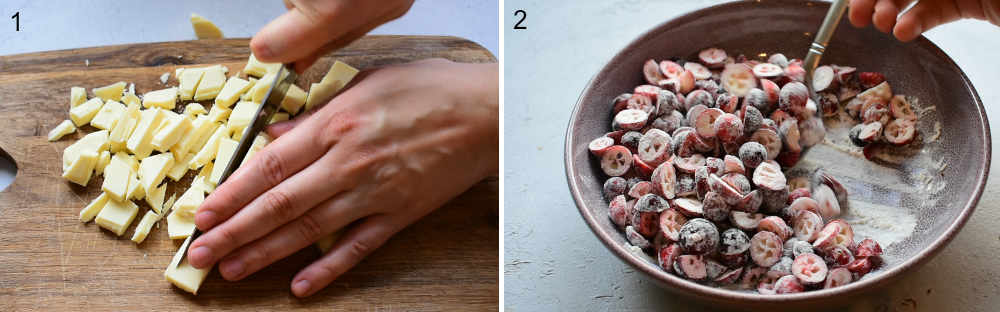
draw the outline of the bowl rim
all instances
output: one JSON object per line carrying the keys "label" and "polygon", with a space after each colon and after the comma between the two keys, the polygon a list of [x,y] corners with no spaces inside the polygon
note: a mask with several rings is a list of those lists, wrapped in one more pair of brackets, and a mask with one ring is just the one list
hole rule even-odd
{"label": "bowl rim", "polygon": [[[582,198],[580,186],[574,179],[578,173],[574,165],[572,141],[575,127],[579,119],[583,102],[593,90],[595,80],[610,70],[608,65],[626,56],[626,51],[631,51],[670,27],[684,24],[710,12],[749,4],[738,1],[714,5],[695,10],[658,24],[635,38],[606,61],[604,66],[590,78],[575,104],[569,119],[564,144],[564,163],[569,189],[579,212],[590,229],[608,249],[622,260],[658,282],[686,295],[695,295],[711,301],[724,302],[743,300],[769,304],[811,301],[842,296],[856,296],[871,288],[885,285],[900,277],[903,273],[926,263],[956,236],[974,211],[985,187],[991,164],[991,138],[989,124],[982,101],[968,77],[954,61],[935,44],[922,35],[910,42],[937,55],[947,61],[945,65],[957,69],[968,92],[972,94],[978,113],[975,117],[983,126],[981,134],[983,161],[978,164],[980,169],[976,178],[977,186],[956,219],[949,224],[946,230],[928,245],[898,265],[869,278],[853,282],[844,286],[792,294],[768,295],[743,291],[737,291],[701,284],[683,279],[638,259],[622,244],[615,243],[611,236],[621,234],[601,232],[597,217],[589,212]],[[830,2],[810,0],[757,0],[756,2],[828,7]]]}

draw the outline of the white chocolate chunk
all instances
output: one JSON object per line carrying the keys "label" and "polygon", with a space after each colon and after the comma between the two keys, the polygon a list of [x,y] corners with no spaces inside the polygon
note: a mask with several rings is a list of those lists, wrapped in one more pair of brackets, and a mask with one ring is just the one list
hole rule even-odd
{"label": "white chocolate chunk", "polygon": [[109,139],[111,152],[116,153],[126,149],[126,142],[129,138],[139,122],[141,115],[138,104],[129,104],[125,112],[122,116],[122,120],[116,123],[115,127],[111,131]]}
{"label": "white chocolate chunk", "polygon": [[261,104],[253,102],[238,102],[230,115],[226,126],[232,131],[238,131],[243,129],[250,124],[260,108]]}
{"label": "white chocolate chunk", "polygon": [[78,127],[88,123],[97,115],[104,103],[101,98],[93,98],[84,103],[70,109],[70,118],[74,123]]}
{"label": "white chocolate chunk", "polygon": [[104,208],[97,215],[95,221],[99,226],[112,232],[119,236],[123,234],[134,219],[138,211],[138,206],[130,201],[120,201],[112,199],[106,203]]}
{"label": "white chocolate chunk", "polygon": [[228,119],[231,113],[231,109],[221,107],[217,106],[213,106],[210,110],[208,116],[209,120],[216,123],[221,123]]}
{"label": "white chocolate chunk", "polygon": [[71,108],[79,105],[83,103],[87,100],[86,95],[86,90],[81,87],[71,87],[70,104]]}
{"label": "white chocolate chunk", "polygon": [[272,124],[289,120],[291,116],[287,113],[282,112],[278,112],[278,113],[273,114],[271,118],[268,122],[268,124]]}
{"label": "white chocolate chunk", "polygon": [[286,92],[285,96],[280,105],[280,107],[290,114],[297,114],[306,102],[307,97],[307,93],[296,85],[292,84]]}
{"label": "white chocolate chunk", "polygon": [[241,95],[240,100],[245,101],[250,101],[252,98],[252,93],[248,91],[255,89],[256,84],[259,80],[257,78],[249,77],[248,80],[249,83],[247,88],[247,92],[244,92],[242,96]]}
{"label": "white chocolate chunk", "polygon": [[222,108],[227,108],[237,101],[242,94],[249,90],[251,84],[249,81],[233,76],[228,80],[219,93],[215,100],[215,106],[218,106]]}
{"label": "white chocolate chunk", "polygon": [[191,119],[187,118],[182,115],[173,115],[169,120],[165,120],[165,122],[152,139],[151,144],[156,151],[165,152],[171,147],[182,139],[185,134],[191,129],[192,125]]}
{"label": "white chocolate chunk", "polygon": [[164,273],[165,279],[180,288],[193,294],[197,294],[198,289],[212,268],[197,269],[188,264],[187,259],[183,254],[187,249],[188,244],[192,241],[189,237],[181,246]]}
{"label": "white chocolate chunk", "polygon": [[82,186],[86,186],[90,179],[98,161],[99,154],[89,151],[84,151],[77,155],[77,157],[71,164],[68,169],[64,171],[62,177],[72,182]]}
{"label": "white chocolate chunk", "polygon": [[267,94],[268,89],[273,85],[274,80],[277,76],[277,74],[273,72],[269,72],[262,77],[254,86],[249,92],[250,94],[250,101],[258,103],[263,103]]}
{"label": "white chocolate chunk", "polygon": [[177,181],[184,176],[188,169],[188,164],[195,155],[191,153],[187,153],[183,158],[177,159],[167,173],[167,177],[174,181]]}
{"label": "white chocolate chunk", "polygon": [[231,133],[231,137],[233,140],[240,141],[246,129],[246,127],[233,128],[234,127],[227,127],[227,133]]}
{"label": "white chocolate chunk", "polygon": [[157,213],[151,210],[145,213],[143,217],[138,224],[134,233],[131,240],[137,244],[142,243],[148,235],[151,230],[153,225],[161,218]]}
{"label": "white chocolate chunk", "polygon": [[194,100],[199,101],[207,100],[215,98],[220,92],[226,81],[226,77],[222,67],[220,66],[214,66],[206,69],[204,74],[196,89]]}
{"label": "white chocolate chunk", "polygon": [[135,157],[124,152],[115,153],[112,157],[114,159],[116,158],[122,161],[128,165],[131,171],[138,172],[139,166],[139,161],[135,159]]}
{"label": "white chocolate chunk", "polygon": [[261,77],[265,75],[270,72],[276,72],[281,65],[280,63],[263,63],[257,60],[255,56],[251,54],[245,67],[244,66],[243,72],[256,77]]}
{"label": "white chocolate chunk", "polygon": [[107,150],[109,143],[108,130],[101,130],[86,135],[66,148],[63,153],[63,169],[67,170],[70,166],[79,156],[82,152],[92,153],[98,156],[102,151]]}
{"label": "white chocolate chunk", "polygon": [[201,16],[196,14],[191,13],[190,21],[198,39],[220,39],[224,37],[221,31],[215,24]]}
{"label": "white chocolate chunk", "polygon": [[163,211],[161,211],[160,215],[162,216],[167,214],[170,212],[171,208],[174,204],[176,199],[176,192],[175,194],[171,194],[171,195],[164,203],[161,207],[162,207]]}
{"label": "white chocolate chunk", "polygon": [[142,105],[146,108],[157,107],[170,110],[175,108],[178,96],[178,88],[174,87],[164,89],[148,92],[143,97]]}
{"label": "white chocolate chunk", "polygon": [[237,148],[238,142],[227,138],[222,138],[219,142],[218,150],[216,156],[216,163],[211,175],[208,180],[211,184],[218,185],[222,174]]}
{"label": "white chocolate chunk", "polygon": [[64,136],[68,134],[72,133],[76,131],[76,127],[75,127],[73,122],[69,120],[64,120],[64,121],[51,130],[48,134],[48,141],[52,142],[58,140]]}
{"label": "white chocolate chunk", "polygon": [[191,116],[199,115],[203,114],[207,114],[208,111],[204,108],[204,106],[198,103],[192,103],[185,105],[185,107],[183,113],[184,115]]}
{"label": "white chocolate chunk", "polygon": [[137,171],[132,171],[130,180],[128,188],[128,193],[127,198],[130,199],[140,200],[144,199],[146,194],[145,189],[141,185],[141,181],[138,176]]}
{"label": "white chocolate chunk", "polygon": [[[172,239],[183,239],[189,237],[193,232],[195,228],[193,217],[187,217],[183,216],[174,208],[172,210],[167,217],[168,231],[168,236]],[[175,203],[174,206],[175,208],[180,201],[179,197]]]}
{"label": "white chocolate chunk", "polygon": [[227,133],[225,127],[217,127],[211,136],[205,144],[190,162],[188,168],[193,170],[199,168],[212,161],[215,157],[218,150],[219,141],[226,138]]}
{"label": "white chocolate chunk", "polygon": [[174,212],[185,218],[189,218],[193,220],[194,215],[198,208],[204,201],[204,189],[193,185],[193,186],[189,188],[185,192],[175,203],[173,208]]}
{"label": "white chocolate chunk", "polygon": [[206,176],[198,176],[192,181],[191,188],[197,187],[201,189],[206,193],[210,193],[214,191],[216,186],[207,180],[209,178]]}
{"label": "white chocolate chunk", "polygon": [[128,187],[132,180],[132,170],[129,164],[118,157],[114,157],[106,167],[104,171],[104,179],[102,183],[102,190],[112,198],[119,201],[125,200],[128,195]]}
{"label": "white chocolate chunk", "polygon": [[192,123],[192,130],[185,134],[184,138],[173,147],[171,149],[175,156],[175,159],[182,158],[185,154],[198,152],[203,145],[204,145],[215,130],[219,125],[211,121],[208,116],[198,116]]}
{"label": "white chocolate chunk", "polygon": [[105,150],[100,153],[98,160],[98,162],[95,168],[96,173],[101,174],[103,174],[103,172],[106,167],[110,162],[111,158],[111,153],[107,150]]}
{"label": "white chocolate chunk", "polygon": [[90,124],[96,128],[104,130],[112,130],[114,126],[122,117],[126,110],[126,108],[124,104],[114,101],[108,100],[104,104],[95,116],[91,119]]}
{"label": "white chocolate chunk", "polygon": [[198,69],[184,69],[177,75],[179,82],[179,99],[185,101],[194,99],[193,98],[197,87],[205,72],[204,70]]}
{"label": "white chocolate chunk", "polygon": [[320,83],[313,83],[310,88],[309,93],[306,100],[305,109],[309,110],[321,104],[324,104],[345,87],[356,75],[360,71],[342,62],[336,61],[331,67],[326,75],[322,79]]}
{"label": "white chocolate chunk", "polygon": [[146,203],[149,204],[152,210],[150,211],[154,211],[158,214],[161,213],[166,190],[166,184],[161,186],[147,191],[145,198]]}
{"label": "white chocolate chunk", "polygon": [[107,194],[102,192],[98,197],[93,200],[85,207],[81,210],[80,215],[80,221],[84,223],[89,222],[95,218],[96,216],[104,207],[110,198]]}
{"label": "white chocolate chunk", "polygon": [[141,185],[147,192],[152,191],[164,178],[167,172],[173,165],[175,161],[172,154],[168,153],[163,153],[145,158],[140,162],[139,173]]}
{"label": "white chocolate chunk", "polygon": [[264,148],[265,145],[269,144],[271,140],[269,136],[265,133],[261,133],[255,137],[247,154],[243,160],[241,166],[251,159],[254,154],[260,150]]}
{"label": "white chocolate chunk", "polygon": [[137,95],[130,93],[126,93],[122,98],[122,103],[126,105],[126,107],[136,106],[140,106],[141,105],[141,101]]}
{"label": "white chocolate chunk", "polygon": [[126,148],[140,159],[147,157],[152,152],[153,148],[151,143],[154,134],[154,130],[158,128],[163,121],[165,115],[162,110],[155,108],[142,111],[140,121],[126,143]]}
{"label": "white chocolate chunk", "polygon": [[110,100],[115,101],[120,101],[123,94],[124,90],[127,85],[125,82],[118,82],[113,84],[103,87],[92,89],[95,96],[100,98],[104,101]]}

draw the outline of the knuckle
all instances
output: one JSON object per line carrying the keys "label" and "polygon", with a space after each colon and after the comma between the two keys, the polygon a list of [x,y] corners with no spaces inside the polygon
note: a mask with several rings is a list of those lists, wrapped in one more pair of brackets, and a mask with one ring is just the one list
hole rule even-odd
{"label": "knuckle", "polygon": [[356,239],[350,243],[348,252],[353,258],[360,259],[366,257],[372,250],[374,244],[366,239]]}
{"label": "knuckle", "polygon": [[[357,118],[347,111],[339,109],[324,113],[324,116],[326,120],[322,133],[326,134],[322,137],[327,140],[325,145],[329,146],[340,140],[342,136],[349,132],[357,126]],[[325,107],[333,107],[329,105]]]}
{"label": "knuckle", "polygon": [[251,267],[260,267],[264,266],[268,262],[269,256],[271,253],[268,247],[259,248],[247,249],[242,256],[241,259]]}
{"label": "knuckle", "polygon": [[231,228],[228,227],[218,228],[217,234],[218,232],[218,241],[219,245],[226,246],[236,246],[242,243],[236,238],[238,237]]}
{"label": "knuckle", "polygon": [[299,233],[304,241],[308,242],[312,242],[320,238],[323,233],[322,227],[312,214],[306,214],[301,217],[298,228]]}
{"label": "knuckle", "polygon": [[277,220],[288,221],[293,215],[293,204],[294,202],[291,194],[283,190],[277,189],[272,189],[264,194],[262,197],[262,202],[265,215],[269,218],[276,218]]}
{"label": "knuckle", "polygon": [[285,179],[285,172],[282,160],[276,153],[266,149],[264,149],[257,153],[257,158],[260,158],[260,167],[265,180],[270,185],[276,185]]}

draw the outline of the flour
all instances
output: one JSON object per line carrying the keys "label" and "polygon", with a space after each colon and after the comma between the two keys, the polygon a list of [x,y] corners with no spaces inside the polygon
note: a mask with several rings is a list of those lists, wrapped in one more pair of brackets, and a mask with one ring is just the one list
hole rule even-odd
{"label": "flour", "polygon": [[917,222],[916,216],[905,207],[881,205],[858,200],[849,200],[850,206],[842,218],[850,224],[855,234],[855,241],[859,241],[865,238],[871,238],[877,241],[886,252],[892,249],[894,244],[901,242],[914,232]]}
{"label": "flour", "polygon": [[821,144],[814,146],[798,165],[788,171],[803,174],[809,174],[820,168],[837,178],[848,189],[849,205],[840,217],[851,225],[855,235],[855,242],[871,237],[882,246],[887,264],[902,261],[902,256],[909,253],[904,251],[916,247],[906,241],[918,228],[918,215],[925,215],[934,209],[938,203],[937,194],[946,187],[946,180],[939,178],[947,166],[941,152],[940,135],[940,123],[934,106],[922,107],[921,102],[908,96],[909,101],[919,113],[918,130],[925,138],[905,146],[887,146],[873,150],[874,162],[866,159],[862,149],[853,145],[848,136],[849,131],[857,122],[842,110],[836,116],[824,119],[828,132]]}

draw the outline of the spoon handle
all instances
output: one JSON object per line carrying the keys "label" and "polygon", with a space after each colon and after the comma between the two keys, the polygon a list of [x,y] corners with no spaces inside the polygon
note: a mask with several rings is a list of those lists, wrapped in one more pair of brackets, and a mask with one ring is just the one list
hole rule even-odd
{"label": "spoon handle", "polygon": [[803,63],[806,74],[807,86],[810,90],[814,89],[811,83],[813,72],[818,65],[819,61],[827,46],[847,7],[847,0],[834,0],[831,5],[821,26],[816,34]]}

